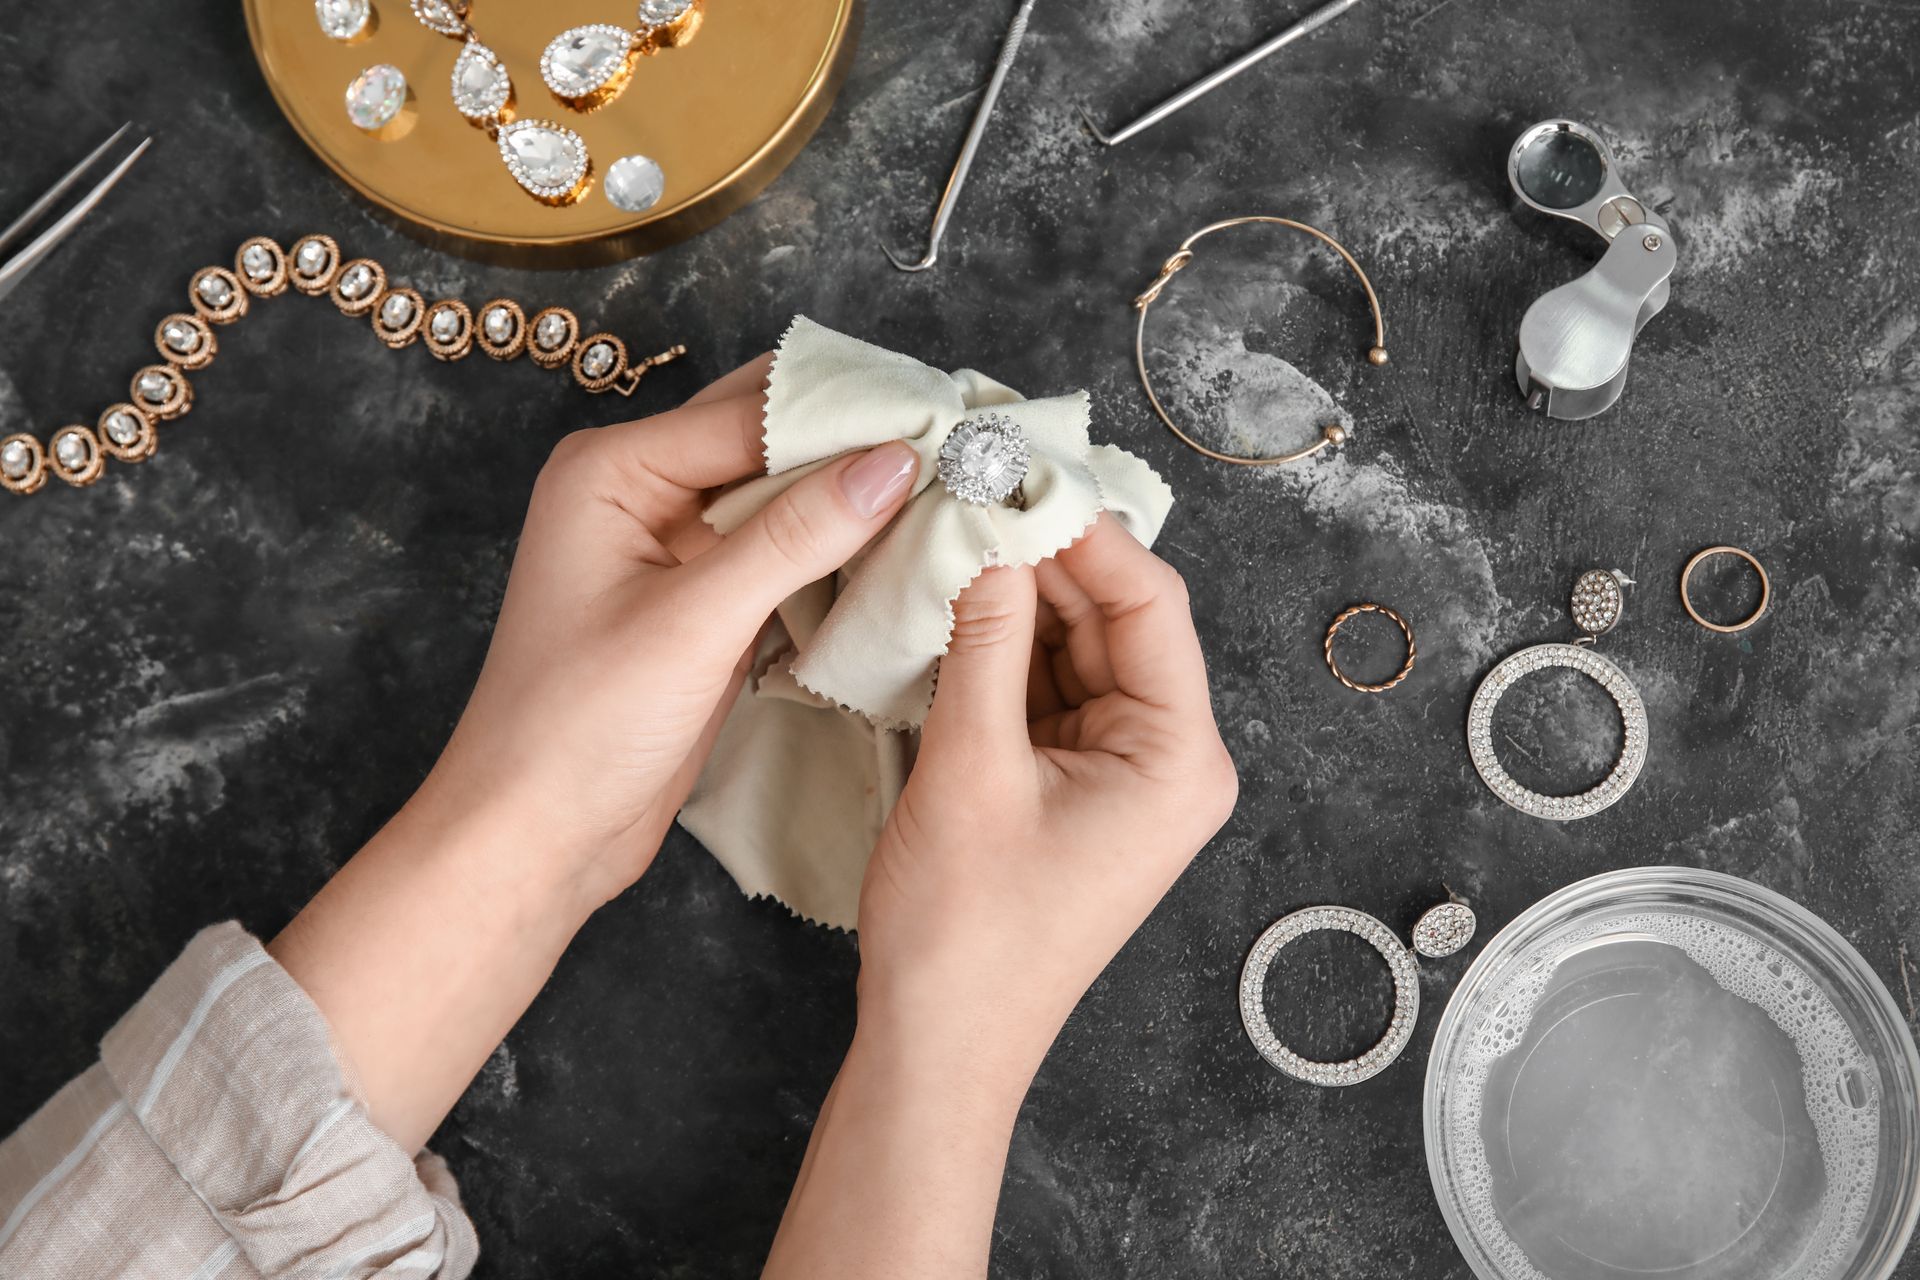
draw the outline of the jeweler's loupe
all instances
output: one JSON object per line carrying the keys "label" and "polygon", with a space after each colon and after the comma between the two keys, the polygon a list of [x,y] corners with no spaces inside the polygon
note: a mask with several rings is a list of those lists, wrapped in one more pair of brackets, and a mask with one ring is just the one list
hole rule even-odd
{"label": "jeweler's loupe", "polygon": [[1532,125],[1519,136],[1508,156],[1508,177],[1517,199],[1537,213],[1581,223],[1610,243],[1600,261],[1584,276],[1537,299],[1522,319],[1515,373],[1527,406],[1560,420],[1589,418],[1614,405],[1623,389],[1633,342],[1641,327],[1666,305],[1677,257],[1669,226],[1626,189],[1611,151],[1593,129],[1570,120],[1552,119]]}

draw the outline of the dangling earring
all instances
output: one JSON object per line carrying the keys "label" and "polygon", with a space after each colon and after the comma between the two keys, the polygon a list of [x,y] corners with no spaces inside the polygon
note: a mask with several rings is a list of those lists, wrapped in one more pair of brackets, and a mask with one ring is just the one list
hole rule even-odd
{"label": "dangling earring", "polygon": [[548,44],[541,58],[542,77],[553,94],[568,108],[585,113],[597,110],[618,98],[630,81],[637,59],[689,42],[698,31],[704,12],[704,0],[639,0],[636,28],[630,29],[612,24],[589,24],[567,29]]}
{"label": "dangling earring", "polygon": [[557,123],[535,119],[514,119],[514,88],[503,62],[477,38],[467,20],[468,0],[410,0],[414,17],[430,30],[465,43],[456,61],[450,84],[454,103],[463,116],[493,139],[509,172],[526,193],[550,205],[568,205],[580,200],[589,183],[593,166],[585,143],[577,133]]}

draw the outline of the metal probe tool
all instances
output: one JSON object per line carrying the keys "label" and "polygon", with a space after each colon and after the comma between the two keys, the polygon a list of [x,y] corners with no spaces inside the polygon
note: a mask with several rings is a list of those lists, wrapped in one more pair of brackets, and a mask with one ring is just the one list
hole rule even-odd
{"label": "metal probe tool", "polygon": [[1129,124],[1109,135],[1103,131],[1083,107],[1080,113],[1094,137],[1104,145],[1115,146],[1182,109],[1291,43],[1309,34],[1355,6],[1361,0],[1332,0],[1284,31],[1179,92]]}
{"label": "metal probe tool", "polygon": [[1023,40],[1035,0],[1022,0],[1003,39],[998,60],[936,210],[925,257],[916,263],[905,260],[883,245],[883,251],[896,269],[907,272],[926,271],[936,264],[939,248],[997,101]]}

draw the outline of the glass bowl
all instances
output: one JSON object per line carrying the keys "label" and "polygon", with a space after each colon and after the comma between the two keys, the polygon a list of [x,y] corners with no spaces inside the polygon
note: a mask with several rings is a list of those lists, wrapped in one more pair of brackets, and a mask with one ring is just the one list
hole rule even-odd
{"label": "glass bowl", "polygon": [[1787,898],[1736,877],[1682,867],[1619,870],[1574,884],[1533,905],[1491,940],[1463,977],[1438,1026],[1425,1084],[1425,1141],[1433,1186],[1451,1233],[1480,1280],[1878,1280],[1890,1276],[1920,1217],[1920,1056],[1889,992],[1859,954],[1826,924]]}

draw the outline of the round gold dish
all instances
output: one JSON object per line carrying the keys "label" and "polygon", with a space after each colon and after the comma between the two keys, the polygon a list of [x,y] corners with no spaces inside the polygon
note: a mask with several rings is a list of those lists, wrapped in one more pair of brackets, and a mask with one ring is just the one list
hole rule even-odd
{"label": "round gold dish", "polygon": [[[309,0],[243,0],[250,38],[268,84],[291,123],[313,150],[351,187],[432,243],[483,258],[523,265],[577,265],[613,261],[660,248],[709,227],[750,200],[787,166],[825,116],[853,56],[861,0],[706,0],[700,31],[689,43],[641,59],[620,98],[586,115],[555,99],[540,76],[540,54],[561,31],[585,23],[633,24],[634,0],[474,0],[468,16],[476,34],[502,60],[513,78],[515,117],[559,122],[583,137],[594,165],[586,194],[567,208],[543,205],[517,186],[489,135],[460,115],[451,101],[450,76],[462,42],[429,31],[413,18],[406,0],[375,0],[373,34],[349,44],[325,36]],[[408,101],[399,118],[379,135],[364,133],[347,118],[344,102],[348,82],[375,63],[392,63],[408,78]],[[665,193],[653,208],[639,215],[618,209],[601,192],[598,179],[616,159],[635,152],[652,157],[665,172]]]}

